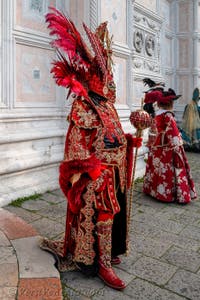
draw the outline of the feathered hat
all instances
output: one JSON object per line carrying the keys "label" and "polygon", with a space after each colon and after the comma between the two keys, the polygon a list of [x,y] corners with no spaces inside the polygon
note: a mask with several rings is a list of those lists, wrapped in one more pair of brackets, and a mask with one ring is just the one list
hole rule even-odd
{"label": "feathered hat", "polygon": [[149,78],[144,78],[143,80],[144,86],[148,86],[150,88],[146,91],[144,91],[145,95],[144,102],[146,104],[148,104],[156,102],[156,94],[155,94],[151,92],[158,91],[163,91],[164,89],[165,83],[161,82],[156,83],[156,82]]}
{"label": "feathered hat", "polygon": [[55,37],[51,44],[51,45],[57,49],[58,56],[58,60],[54,61],[51,71],[56,82],[60,86],[68,88],[69,90],[67,99],[72,92],[77,96],[88,97],[88,92],[92,91],[104,97],[114,101],[115,99],[115,85],[113,80],[112,67],[112,50],[111,48],[112,40],[109,36],[107,25],[107,21],[99,25],[95,32],[92,32],[83,22],[83,27],[91,45],[90,49],[83,39],[70,18],[66,16],[55,8],[50,7],[51,12],[46,14],[46,21],[50,30],[50,35]]}
{"label": "feathered hat", "polygon": [[173,89],[169,88],[168,91],[156,90],[150,92],[146,94],[145,99],[145,103],[152,103],[157,102],[158,104],[161,103],[169,103],[174,100],[176,100],[182,96],[180,95],[176,95],[175,91]]}

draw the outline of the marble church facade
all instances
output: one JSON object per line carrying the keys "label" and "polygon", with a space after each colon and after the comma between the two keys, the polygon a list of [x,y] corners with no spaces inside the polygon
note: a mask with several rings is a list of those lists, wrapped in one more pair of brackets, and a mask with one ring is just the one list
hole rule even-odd
{"label": "marble church facade", "polygon": [[[68,13],[80,30],[82,20],[93,29],[102,21],[108,20],[110,32],[114,35],[113,51],[114,55],[114,74],[117,87],[117,107],[125,132],[134,132],[129,121],[130,112],[140,107],[144,89],[142,81],[144,77],[165,81],[167,88],[171,87],[184,96],[176,104],[175,110],[177,118],[180,121],[185,104],[190,100],[193,88],[199,86],[200,68],[200,1],[196,0],[76,0],[0,0],[0,7],[0,169],[0,207],[15,199],[58,188],[58,166],[63,157],[64,138],[67,127],[66,117],[70,104],[65,101],[66,93],[64,89],[56,87],[49,73],[51,62],[56,55],[49,45],[50,39],[44,21],[44,15],[48,10],[48,6],[52,5]],[[139,151],[137,167],[137,176],[142,176],[144,172],[144,155],[147,149],[143,146]]]}

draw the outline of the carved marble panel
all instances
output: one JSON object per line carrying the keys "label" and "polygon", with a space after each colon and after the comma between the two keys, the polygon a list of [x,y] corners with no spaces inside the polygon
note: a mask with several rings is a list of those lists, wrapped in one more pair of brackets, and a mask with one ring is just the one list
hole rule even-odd
{"label": "carved marble panel", "polygon": [[55,84],[50,73],[51,63],[54,57],[54,51],[25,45],[17,44],[16,47],[16,102],[33,103],[38,104],[46,102],[55,102],[56,97],[55,88]]}
{"label": "carved marble panel", "polygon": [[186,75],[180,75],[178,76],[179,88],[179,92],[182,96],[178,102],[182,105],[188,103],[188,99],[192,98],[191,97],[190,92],[190,76]]}
{"label": "carved marble panel", "polygon": [[21,27],[39,31],[47,33],[46,25],[44,21],[44,16],[48,10],[49,5],[50,6],[56,6],[56,0],[15,0],[16,14],[16,18],[15,22],[18,27],[18,25]]}
{"label": "carved marble panel", "polygon": [[[76,25],[79,30],[83,35],[84,33],[84,29],[83,31],[82,23],[84,20],[84,1],[80,0],[70,0],[69,13],[70,17]],[[77,8],[78,6],[78,10]]]}
{"label": "carved marble panel", "polygon": [[114,35],[114,41],[126,44],[126,37],[127,36],[126,29],[126,8],[127,10],[126,3],[128,1],[114,0],[102,0],[101,3],[101,21],[105,21],[108,20],[109,22],[109,27],[110,33]]}
{"label": "carved marble panel", "polygon": [[179,31],[182,32],[188,32],[190,31],[191,13],[190,8],[191,10],[191,5],[193,1],[182,1],[178,3],[179,7]]}
{"label": "carved marble panel", "polygon": [[114,65],[113,69],[114,75],[114,79],[116,84],[117,92],[116,96],[117,98],[117,103],[122,104],[126,104],[126,90],[127,82],[126,73],[127,75],[126,59],[120,57],[114,56]]}
{"label": "carved marble panel", "polygon": [[160,7],[160,13],[163,18],[164,18],[166,26],[168,29],[172,29],[173,27],[172,20],[172,16],[170,12],[170,10],[171,2],[170,4],[167,0],[163,0],[162,2],[161,0]]}
{"label": "carved marble panel", "polygon": [[190,64],[190,52],[191,48],[190,46],[190,42],[189,38],[179,38],[179,67],[182,68],[189,68]]}
{"label": "carved marble panel", "polygon": [[165,37],[164,41],[165,47],[164,58],[163,62],[164,60],[164,65],[168,67],[167,68],[173,67],[172,66],[172,56],[173,58],[172,50],[172,39],[170,39],[166,37]]}

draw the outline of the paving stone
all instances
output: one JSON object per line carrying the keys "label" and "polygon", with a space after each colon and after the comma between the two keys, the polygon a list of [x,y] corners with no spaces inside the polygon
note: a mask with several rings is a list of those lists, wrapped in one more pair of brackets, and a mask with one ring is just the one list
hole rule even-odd
{"label": "paving stone", "polygon": [[3,300],[15,300],[16,298],[17,291],[17,287],[0,287],[0,299]]}
{"label": "paving stone", "polygon": [[160,218],[164,218],[170,220],[177,220],[181,215],[185,213],[185,211],[183,207],[179,208],[177,207],[173,207],[173,208],[170,206],[164,208],[158,212],[157,211],[157,216]]}
{"label": "paving stone", "polygon": [[[184,228],[180,234],[180,236],[181,236],[192,239],[199,241],[200,241],[200,232],[199,228],[194,226],[189,225],[185,228]],[[200,248],[200,244],[199,242],[199,246]]]}
{"label": "paving stone", "polygon": [[37,278],[54,277],[58,277],[59,279],[59,273],[55,267],[54,265],[55,261],[53,255],[47,252],[40,249],[39,246],[39,242],[41,238],[41,237],[37,236],[35,237],[30,237],[14,240],[12,242],[15,249],[16,250],[19,263],[19,267],[20,277],[23,278]]}
{"label": "paving stone", "polygon": [[16,214],[18,216],[28,223],[32,223],[31,222],[36,220],[42,217],[32,212],[20,207],[8,206],[6,206],[5,209],[12,213]]}
{"label": "paving stone", "polygon": [[148,257],[141,257],[135,264],[131,265],[128,271],[138,277],[142,279],[145,279],[153,283],[157,283],[155,284],[160,285],[166,284],[171,277],[176,272],[177,268],[168,264],[152,258]]}
{"label": "paving stone", "polygon": [[53,204],[61,203],[62,202],[66,202],[65,198],[63,194],[61,195],[58,194],[60,193],[54,194],[53,192],[51,193],[47,193],[43,194],[41,198],[45,201],[49,202]]}
{"label": "paving stone", "polygon": [[171,233],[180,233],[183,229],[185,227],[184,224],[180,224],[176,222],[172,221],[159,217],[148,215],[141,214],[139,215],[134,216],[135,221],[141,222],[146,224],[148,227],[148,224],[155,226],[159,227],[158,228]]}
{"label": "paving stone", "polygon": [[128,270],[125,271],[119,268],[113,266],[113,268],[115,271],[117,275],[117,277],[118,275],[120,279],[121,278],[126,284],[127,286],[135,277],[134,275],[129,273],[128,271],[127,273]]}
{"label": "paving stone", "polygon": [[188,211],[180,215],[176,216],[173,217],[173,219],[177,222],[187,225],[189,224],[191,225],[196,223],[200,221],[199,218],[200,220],[200,214],[195,214],[197,213],[192,212],[192,215],[190,211]]}
{"label": "paving stone", "polygon": [[2,287],[16,287],[18,282],[18,267],[17,262],[15,263],[0,263],[0,290],[1,288]]}
{"label": "paving stone", "polygon": [[121,260],[121,263],[120,264],[115,267],[118,268],[119,268],[125,271],[127,271],[130,266],[131,265],[137,261],[142,255],[136,251],[133,251],[132,246],[130,249],[130,254],[127,256],[124,255],[120,256]]}
{"label": "paving stone", "polygon": [[35,278],[31,279],[20,279],[20,281],[18,289],[18,300],[62,300],[62,290],[60,282],[61,281],[57,278]]}
{"label": "paving stone", "polygon": [[21,207],[28,210],[33,211],[38,211],[42,209],[43,208],[47,207],[50,204],[46,202],[46,201],[38,199],[33,199],[35,200],[29,200],[22,203]]}
{"label": "paving stone", "polygon": [[65,229],[65,224],[61,224],[56,221],[51,220],[47,218],[42,218],[40,219],[35,221],[31,223],[32,226],[36,229],[37,229],[40,234],[41,235],[48,238],[52,238],[55,236],[57,236],[63,233]]}
{"label": "paving stone", "polygon": [[104,282],[97,277],[88,277],[81,273],[82,272],[75,271],[71,271],[73,272],[69,272],[61,273],[61,277],[62,283],[63,284],[69,288],[71,288],[75,291],[79,292],[82,296],[83,295],[87,297],[90,297],[95,294],[99,292],[104,286]]}
{"label": "paving stone", "polygon": [[178,235],[172,233],[166,232],[164,232],[160,233],[160,231],[156,237],[155,237],[158,241],[162,242],[166,242],[168,241],[172,243],[172,244],[185,249],[188,249],[196,251],[198,250],[200,246],[199,241],[193,240],[181,235],[182,234]]}
{"label": "paving stone", "polygon": [[108,287],[104,287],[106,288],[100,290],[99,293],[96,294],[90,299],[95,300],[134,300],[133,294],[131,297],[125,294],[126,287],[124,291],[117,291]]}
{"label": "paving stone", "polygon": [[65,202],[58,204],[54,205],[50,205],[44,209],[42,209],[36,213],[39,214],[41,216],[43,216],[54,220],[59,219],[64,216],[66,216],[66,203]]}
{"label": "paving stone", "polygon": [[0,209],[0,227],[1,229],[6,235],[10,240],[29,236],[33,236],[37,235],[37,231],[30,225],[28,224],[20,218],[14,215],[6,210],[2,209]]}
{"label": "paving stone", "polygon": [[188,299],[195,300],[199,300],[200,298],[200,276],[197,275],[188,271],[183,270],[179,270],[169,281],[165,288],[167,288],[177,293],[186,297],[188,297]]}
{"label": "paving stone", "polygon": [[152,294],[148,299],[149,300],[184,300],[184,299],[186,300],[186,298],[178,295],[167,290],[163,288],[159,288],[153,293]]}
{"label": "paving stone", "polygon": [[173,265],[175,265],[183,269],[185,269],[192,272],[196,272],[200,267],[200,254],[194,251],[188,249],[186,252],[185,249],[184,249],[173,246],[172,248],[171,248],[163,255],[162,260],[163,260]]}
{"label": "paving stone", "polygon": [[163,288],[162,289],[157,286],[146,281],[138,278],[137,278],[131,282],[132,283],[128,285],[124,291],[124,293],[129,295],[134,300],[179,300],[183,300],[183,297],[181,297]]}
{"label": "paving stone", "polygon": [[57,190],[53,190],[49,193],[51,193],[58,196],[59,197],[63,197],[65,200],[65,197],[61,189],[55,189]]}
{"label": "paving stone", "polygon": [[147,206],[143,205],[138,205],[134,210],[133,208],[134,214],[134,215],[141,214],[153,215],[153,216],[157,213],[157,209]]}
{"label": "paving stone", "polygon": [[62,286],[63,300],[89,300],[92,298],[89,298],[86,296],[80,294],[79,292],[67,287],[67,286],[64,285]]}
{"label": "paving stone", "polygon": [[154,239],[137,235],[134,237],[133,246],[133,252],[134,250],[136,251],[143,254],[144,255],[152,257],[157,258],[161,257],[171,245],[171,243],[167,241],[161,243],[161,242]]}
{"label": "paving stone", "polygon": [[164,231],[160,229],[153,224],[151,223],[148,224],[148,226],[144,223],[133,220],[132,229],[133,229],[132,236],[134,240],[135,233],[137,234],[146,236],[154,238],[158,233],[162,234],[163,232]]}
{"label": "paving stone", "polygon": [[125,294],[131,297],[135,300],[147,300],[158,288],[158,287],[144,280],[137,278],[136,278],[128,285],[124,291],[124,295]]}
{"label": "paving stone", "polygon": [[74,290],[64,286],[63,289],[63,300],[90,300],[92,299],[87,297],[83,295],[82,295],[76,291],[74,291]]}
{"label": "paving stone", "polygon": [[2,247],[1,245],[0,250],[0,264],[3,263],[15,263],[17,264],[16,254],[14,248],[10,245],[11,246]]}
{"label": "paving stone", "polygon": [[136,203],[149,206],[159,210],[163,209],[163,206],[164,208],[166,204],[162,202],[160,202],[153,198],[149,196],[142,193],[141,193],[140,197],[135,197],[135,200],[133,196],[133,198]]}
{"label": "paving stone", "polygon": [[3,246],[10,246],[11,245],[10,242],[6,236],[3,231],[0,230],[0,247]]}

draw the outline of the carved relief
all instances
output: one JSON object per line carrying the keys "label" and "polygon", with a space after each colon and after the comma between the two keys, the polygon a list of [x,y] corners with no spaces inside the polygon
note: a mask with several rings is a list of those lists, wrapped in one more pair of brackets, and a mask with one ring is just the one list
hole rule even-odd
{"label": "carved relief", "polygon": [[148,71],[156,72],[156,73],[160,72],[160,67],[156,64],[158,63],[147,61],[145,61],[144,65],[146,69],[150,70]]}
{"label": "carved relief", "polygon": [[156,23],[150,19],[146,16],[140,15],[142,14],[134,13],[134,21],[138,23],[142,23],[140,24],[144,25],[150,29],[158,31],[156,30],[160,30],[160,25]]}
{"label": "carved relief", "polygon": [[152,56],[154,54],[155,50],[155,39],[153,35],[148,34],[145,39],[145,48],[147,55]]}
{"label": "carved relief", "polygon": [[139,69],[140,68],[143,66],[143,60],[135,58],[133,61],[134,66]]}
{"label": "carved relief", "polygon": [[134,34],[134,41],[133,39],[134,46],[137,52],[140,53],[141,53],[144,43],[144,41],[143,32],[139,30],[136,30]]}

